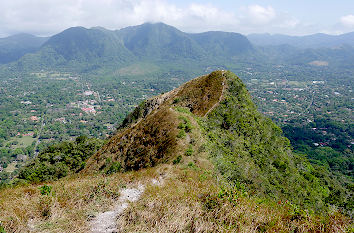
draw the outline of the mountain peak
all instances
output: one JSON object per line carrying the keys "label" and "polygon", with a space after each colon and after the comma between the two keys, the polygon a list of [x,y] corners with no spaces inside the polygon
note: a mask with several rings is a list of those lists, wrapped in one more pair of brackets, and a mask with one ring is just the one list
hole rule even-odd
{"label": "mountain peak", "polygon": [[[227,71],[215,71],[209,74],[196,78],[169,92],[148,100],[139,105],[124,121],[121,127],[97,153],[88,160],[85,172],[98,171],[110,172],[115,169],[124,171],[156,166],[161,163],[177,163],[186,156],[201,156],[206,150],[209,157],[214,163],[218,170],[229,182],[246,184],[251,193],[261,196],[270,197],[275,197],[285,200],[290,200],[294,203],[305,206],[309,203],[316,208],[324,208],[323,203],[325,195],[320,184],[307,179],[308,172],[298,169],[302,167],[312,167],[307,160],[292,153],[288,139],[282,136],[282,130],[270,120],[258,112],[245,86],[237,76]],[[306,198],[312,201],[306,202],[301,196],[302,190],[313,190]]]}

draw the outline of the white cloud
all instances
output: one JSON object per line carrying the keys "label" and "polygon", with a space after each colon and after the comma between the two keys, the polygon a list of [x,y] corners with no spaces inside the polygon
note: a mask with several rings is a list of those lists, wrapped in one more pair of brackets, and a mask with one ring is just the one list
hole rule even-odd
{"label": "white cloud", "polygon": [[341,16],[340,21],[344,26],[349,27],[354,27],[354,15],[347,15],[342,17]]}
{"label": "white cloud", "polygon": [[45,35],[56,33],[69,27],[78,25],[87,27],[98,26],[102,26],[111,29],[117,29],[128,26],[140,24],[147,22],[162,22],[176,26],[183,30],[195,31],[216,30],[226,30],[236,23],[237,19],[234,14],[224,11],[209,4],[191,4],[185,7],[179,7],[164,0],[78,0],[13,0],[9,1],[0,1],[0,35],[12,34],[18,32],[27,32]]}
{"label": "white cloud", "polygon": [[259,5],[250,5],[245,9],[246,13],[246,16],[247,20],[253,24],[258,25],[264,25],[270,22],[276,17],[276,13],[274,9],[271,6],[263,7]]}
{"label": "white cloud", "polygon": [[163,22],[188,32],[199,32],[213,30],[232,31],[246,34],[251,33],[262,33],[266,32],[277,33],[286,33],[295,34],[303,31],[301,22],[285,12],[280,12],[271,6],[252,5],[246,6],[236,9],[222,9],[212,4],[191,3],[183,6],[174,4],[169,0],[52,0],[0,0],[0,36],[3,36],[20,32],[27,32],[39,35],[51,35],[73,26],[81,26],[88,27],[101,26],[110,29],[119,29],[123,27],[141,24],[145,22]]}

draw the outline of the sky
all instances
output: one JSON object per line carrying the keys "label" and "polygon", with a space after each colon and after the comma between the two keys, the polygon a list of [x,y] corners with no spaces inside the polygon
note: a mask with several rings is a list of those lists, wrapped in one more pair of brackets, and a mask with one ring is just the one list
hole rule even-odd
{"label": "sky", "polygon": [[19,33],[28,33],[40,36],[49,36],[60,32],[70,27],[78,26],[91,27],[100,26],[109,29],[118,29],[129,26],[137,25],[147,22],[163,22],[186,32],[225,31],[237,32],[242,34],[263,33],[297,35],[305,35],[317,33],[338,34],[354,31],[354,0],[219,0],[215,1],[199,0],[100,0],[0,0],[0,38]]}

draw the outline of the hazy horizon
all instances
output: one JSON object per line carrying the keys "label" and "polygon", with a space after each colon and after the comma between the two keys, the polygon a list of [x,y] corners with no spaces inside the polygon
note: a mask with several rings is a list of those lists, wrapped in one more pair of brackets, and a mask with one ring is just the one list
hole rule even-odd
{"label": "hazy horizon", "polygon": [[[4,36],[0,36],[0,39],[18,35],[25,34],[32,35],[38,37],[50,37],[60,33],[70,28],[81,27],[88,29],[91,29],[99,27],[103,28],[110,31],[119,30],[125,28],[124,26],[123,28],[115,29],[108,29],[104,27],[100,26],[85,27],[83,26],[77,25],[79,26],[75,26],[69,27],[63,30],[50,35],[38,35],[26,32],[18,32],[14,34]],[[297,37],[308,36],[318,34],[323,34],[328,35],[337,36],[350,33],[354,33],[354,30],[352,31],[339,34],[332,34],[320,32],[310,33],[312,34],[298,35],[294,35],[279,33],[271,33],[267,32],[257,33],[258,32],[246,34],[238,32],[233,32],[235,33],[239,33],[245,36],[247,36],[255,34],[267,34],[273,36],[277,35],[286,36],[293,36]],[[221,30],[213,30],[197,32],[187,32],[182,30],[177,27],[174,27],[183,32],[190,33],[200,33],[214,31],[223,31]],[[145,22],[145,23],[134,25],[129,25],[125,27],[128,27],[132,27],[137,26],[148,23],[152,23],[150,22]],[[166,23],[162,22],[155,22],[151,24],[163,23],[167,25]],[[227,32],[231,32],[229,31],[224,31]],[[168,25],[170,26],[172,26],[172,25]]]}
{"label": "hazy horizon", "polygon": [[5,0],[0,2],[0,12],[2,16],[0,20],[0,38],[20,33],[27,33],[39,36],[48,36],[56,34],[70,27],[81,26],[88,28],[99,26],[113,30],[119,29],[129,26],[139,25],[145,22],[162,22],[175,27],[182,31],[192,33],[211,31],[224,31],[235,32],[247,35],[255,33],[263,33],[293,35],[308,35],[318,33],[322,33],[334,35],[342,34],[354,31],[354,1],[346,0],[335,1],[325,0],[315,0],[311,1],[301,0],[294,2],[270,0],[253,0],[235,1],[221,0],[216,2],[199,0],[188,1],[184,0],[179,1],[175,0],[106,0],[102,1],[86,0],[54,0],[50,1],[40,0]]}

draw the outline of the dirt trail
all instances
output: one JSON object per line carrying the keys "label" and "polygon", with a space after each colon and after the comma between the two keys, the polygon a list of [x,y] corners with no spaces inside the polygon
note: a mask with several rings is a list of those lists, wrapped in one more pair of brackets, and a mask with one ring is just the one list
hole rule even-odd
{"label": "dirt trail", "polygon": [[109,211],[98,214],[95,219],[92,220],[91,225],[91,232],[94,233],[110,233],[117,232],[116,221],[117,217],[128,207],[129,203],[130,202],[134,202],[138,200],[143,192],[144,192],[145,186],[141,185],[140,185],[136,188],[128,188],[124,189],[121,191],[121,195],[118,201],[118,203],[112,211]]}
{"label": "dirt trail", "polygon": [[[145,190],[145,185],[139,184],[137,188],[126,188],[121,190],[121,195],[118,201],[113,210],[101,213],[98,214],[91,222],[91,233],[112,233],[117,232],[117,224],[116,226],[117,219],[129,205],[130,202],[134,202],[138,200]],[[164,182],[163,177],[159,177],[159,179],[152,179],[151,181],[152,185],[162,186]]]}

